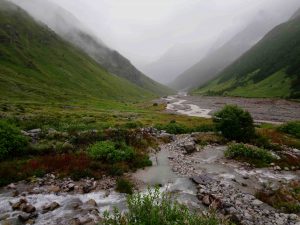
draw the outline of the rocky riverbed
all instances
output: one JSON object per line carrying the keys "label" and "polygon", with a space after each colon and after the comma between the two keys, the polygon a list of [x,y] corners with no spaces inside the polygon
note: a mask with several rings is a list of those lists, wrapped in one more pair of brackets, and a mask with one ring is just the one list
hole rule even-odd
{"label": "rocky riverbed", "polygon": [[197,195],[199,200],[205,205],[211,208],[218,210],[225,215],[229,215],[236,222],[247,225],[260,225],[270,224],[291,225],[300,224],[300,219],[297,215],[280,213],[278,211],[257,199],[254,196],[255,191],[261,188],[264,188],[266,184],[273,185],[275,189],[279,183],[286,182],[293,180],[300,179],[300,174],[299,170],[289,171],[278,170],[274,167],[262,169],[253,169],[247,165],[228,160],[224,158],[223,153],[226,148],[225,146],[207,146],[202,149],[197,148],[194,139],[192,135],[179,135],[175,141],[163,147],[170,152],[169,159],[173,171],[178,174],[185,177],[191,177],[196,184],[198,190]]}
{"label": "rocky riverbed", "polygon": [[253,99],[233,97],[219,97],[197,96],[189,96],[183,93],[178,93],[180,94],[174,96],[170,96],[159,101],[167,103],[167,112],[173,113],[177,113],[186,115],[193,116],[208,118],[215,112],[223,107],[227,104],[231,104],[238,105],[243,108],[249,111],[253,117],[257,122],[265,122],[278,123],[285,122],[293,120],[300,120],[300,103],[281,99]]}
{"label": "rocky riverbed", "polygon": [[[199,134],[173,135],[157,132],[159,136],[168,136],[171,142],[160,146],[160,151],[152,154],[153,166],[125,176],[136,183],[137,191],[144,192],[149,185],[161,185],[160,190],[172,192],[177,196],[178,200],[194,210],[204,210],[213,209],[226,216],[230,216],[233,220],[246,225],[263,224],[300,225],[299,215],[281,213],[254,197],[255,191],[263,188],[267,185],[272,188],[276,188],[280,184],[294,180],[300,179],[300,173],[299,168],[287,169],[282,169],[275,165],[261,169],[254,169],[248,164],[226,159],[223,154],[227,146],[217,145],[197,146],[195,138]],[[87,224],[92,225],[100,222],[104,211],[117,207],[121,210],[126,210],[126,195],[115,192],[115,178],[107,177],[97,180],[87,178],[79,181],[74,181],[69,178],[60,179],[53,174],[48,174],[43,178],[39,178],[28,181],[22,181],[0,189],[0,224],[7,224]],[[300,154],[297,149],[289,154]]]}

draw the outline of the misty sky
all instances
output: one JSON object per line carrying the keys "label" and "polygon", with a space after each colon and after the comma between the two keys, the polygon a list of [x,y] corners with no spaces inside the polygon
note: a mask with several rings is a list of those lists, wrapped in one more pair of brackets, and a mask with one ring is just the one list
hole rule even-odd
{"label": "misty sky", "polygon": [[[52,0],[61,6],[67,9],[71,12],[98,35],[105,43],[119,51],[135,63],[135,64],[140,65],[156,60],[170,48],[174,46],[182,44],[189,45],[211,45],[219,38],[220,43],[230,37],[237,30],[244,26],[256,16],[261,13],[277,14],[280,20],[285,21],[290,15],[300,4],[300,0],[193,0],[90,0]],[[220,34],[224,34],[224,38],[219,37]]]}

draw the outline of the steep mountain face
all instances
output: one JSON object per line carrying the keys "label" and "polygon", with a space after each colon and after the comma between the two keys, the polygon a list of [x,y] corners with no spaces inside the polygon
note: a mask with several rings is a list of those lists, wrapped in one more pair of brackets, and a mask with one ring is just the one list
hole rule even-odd
{"label": "steep mountain face", "polygon": [[299,15],[300,17],[300,7],[293,15],[290,19],[291,20],[296,19]]}
{"label": "steep mountain face", "polygon": [[219,74],[218,78],[210,82],[206,85],[196,91],[195,93],[202,94],[221,95],[223,94],[235,96],[258,97],[281,97],[300,98],[300,17],[299,15],[286,22],[276,27],[267,34],[263,39],[236,61]]}
{"label": "steep mountain face", "polygon": [[162,95],[170,93],[170,90],[147,77],[135,68],[131,63],[131,62],[116,51],[106,46],[103,41],[96,37],[75,18],[72,14],[51,2],[44,0],[43,1],[37,0],[24,1],[22,0],[11,0],[23,8],[37,20],[40,20],[47,25],[64,39],[75,45],[86,53],[100,64],[111,73],[123,78],[155,94]]}
{"label": "steep mountain face", "polygon": [[65,41],[47,27],[38,23],[24,11],[17,6],[4,0],[0,0],[0,99],[3,101],[45,101],[49,102],[66,101],[78,102],[79,101],[89,101],[105,99],[116,100],[134,100],[150,98],[154,96],[152,93],[124,79],[110,73],[84,52]]}
{"label": "steep mountain face", "polygon": [[260,18],[250,24],[243,30],[236,35],[230,40],[221,47],[205,56],[202,60],[183,73],[179,76],[171,83],[171,87],[179,90],[184,89],[191,89],[197,87],[204,84],[210,80],[216,77],[221,71],[232,63],[239,57],[248,50],[263,37],[265,33],[272,28],[272,21],[264,18]]}
{"label": "steep mountain face", "polygon": [[163,55],[157,60],[141,68],[143,72],[144,72],[148,75],[153,79],[159,82],[164,84],[168,84],[176,78],[180,74],[196,63],[206,52],[206,49],[202,48],[196,48],[193,46],[189,46],[183,44],[174,46],[170,49]]}

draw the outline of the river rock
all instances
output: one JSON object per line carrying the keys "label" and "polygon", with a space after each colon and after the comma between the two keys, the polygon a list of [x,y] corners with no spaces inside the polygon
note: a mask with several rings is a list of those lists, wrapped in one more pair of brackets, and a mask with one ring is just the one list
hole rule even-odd
{"label": "river rock", "polygon": [[209,195],[205,195],[202,199],[202,203],[207,206],[209,206],[211,204],[210,197]]}
{"label": "river rock", "polygon": [[8,189],[16,189],[16,185],[13,183],[12,183],[8,185],[7,188]]}
{"label": "river rock", "polygon": [[26,213],[32,213],[36,211],[36,208],[30,204],[26,204],[25,206],[21,207],[21,210]]}
{"label": "river rock", "polygon": [[49,187],[48,190],[50,193],[52,192],[55,193],[61,192],[59,191],[61,190],[59,186],[58,186],[53,185]]}
{"label": "river rock", "polygon": [[11,203],[11,206],[13,210],[19,210],[24,207],[25,207],[26,203],[27,205],[27,200],[25,198],[21,198],[18,202],[14,203]]}
{"label": "river rock", "polygon": [[43,209],[43,213],[45,213],[49,211],[53,211],[61,206],[56,202],[52,202],[51,204],[46,205],[42,207]]}
{"label": "river rock", "polygon": [[184,143],[182,147],[184,148],[187,154],[190,154],[196,151],[197,151],[196,145],[195,142],[191,142],[193,141]]}
{"label": "river rock", "polygon": [[89,199],[91,200],[88,200],[85,204],[95,207],[97,207],[97,204],[95,200],[93,199]]}

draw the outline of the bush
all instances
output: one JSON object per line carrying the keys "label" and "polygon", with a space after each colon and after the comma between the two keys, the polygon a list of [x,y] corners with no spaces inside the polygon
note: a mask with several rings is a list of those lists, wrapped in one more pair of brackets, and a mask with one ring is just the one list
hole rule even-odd
{"label": "bush", "polygon": [[278,129],[279,129],[279,131],[289,134],[297,138],[300,138],[300,121],[292,121],[294,122],[289,122],[280,126]]}
{"label": "bush", "polygon": [[116,189],[117,191],[121,193],[132,194],[133,194],[133,187],[134,185],[128,180],[123,178],[119,178],[118,180],[117,178]]}
{"label": "bush", "polygon": [[120,213],[116,208],[112,216],[107,212],[104,213],[104,219],[103,224],[106,225],[167,225],[173,224],[188,225],[212,225],[227,224],[218,220],[214,215],[210,216],[205,216],[199,215],[195,213],[190,212],[186,206],[179,204],[176,200],[174,201],[169,194],[160,194],[158,187],[154,190],[148,190],[148,193],[144,194],[139,193],[128,196],[127,200],[128,208],[128,212],[124,214]]}
{"label": "bush", "polygon": [[251,140],[255,135],[255,128],[253,122],[253,120],[249,112],[245,111],[237,106],[230,105],[226,105],[220,112],[215,113],[214,121],[216,124],[216,128],[221,131],[222,135],[226,138],[230,140],[242,141],[242,142]]}
{"label": "bush", "polygon": [[28,139],[23,136],[18,128],[13,125],[10,124],[5,121],[0,121],[0,160],[4,160],[8,158],[12,158],[16,156],[18,156],[24,153],[24,149],[25,149],[28,143]]}
{"label": "bush", "polygon": [[100,141],[93,145],[88,149],[88,153],[91,158],[98,160],[104,160],[108,162],[114,163],[122,161],[129,161],[133,159],[135,155],[135,153],[133,149],[129,146],[123,143],[115,143],[111,141]]}
{"label": "bush", "polygon": [[225,152],[225,156],[228,158],[236,159],[246,161],[256,166],[261,167],[269,165],[273,160],[275,160],[274,156],[267,150],[263,149],[253,146],[242,144],[231,144]]}

